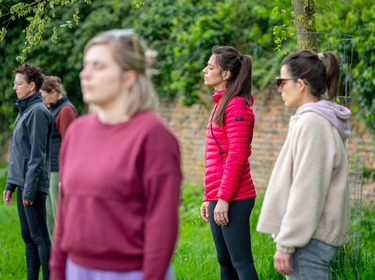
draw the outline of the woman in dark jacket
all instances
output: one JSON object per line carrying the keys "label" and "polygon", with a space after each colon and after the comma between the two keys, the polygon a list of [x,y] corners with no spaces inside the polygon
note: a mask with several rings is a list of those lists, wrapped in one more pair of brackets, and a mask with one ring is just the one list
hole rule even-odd
{"label": "woman in dark jacket", "polygon": [[28,64],[24,64],[12,70],[16,74],[13,88],[16,92],[18,99],[16,104],[19,110],[11,135],[10,157],[9,166],[5,190],[3,193],[4,202],[9,205],[13,202],[13,193],[17,187],[17,206],[19,215],[22,237],[25,243],[26,251],[27,275],[27,280],[37,280],[41,265],[43,278],[45,280],[49,279],[49,271],[48,264],[50,253],[50,242],[46,222],[46,210],[45,205],[49,187],[50,159],[50,148],[52,125],[52,118],[47,108],[44,106],[42,97],[39,90],[43,82],[43,75],[39,67]]}
{"label": "woman in dark jacket", "polygon": [[59,174],[58,157],[62,140],[69,125],[76,119],[78,114],[76,109],[67,97],[60,78],[55,76],[46,76],[40,91],[41,91],[44,103],[50,110],[52,115],[53,121],[51,152],[51,169],[49,195],[48,194],[46,204],[47,218],[47,224],[50,238],[52,241],[54,223],[56,215],[56,207],[59,190],[58,191]]}

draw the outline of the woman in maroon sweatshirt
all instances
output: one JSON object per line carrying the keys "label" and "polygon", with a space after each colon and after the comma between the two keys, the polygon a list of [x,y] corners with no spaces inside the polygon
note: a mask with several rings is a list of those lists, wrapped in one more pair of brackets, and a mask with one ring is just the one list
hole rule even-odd
{"label": "woman in maroon sweatshirt", "polygon": [[87,45],[84,52],[83,68],[80,74],[82,92],[84,101],[97,107],[97,113],[86,115],[77,119],[68,129],[62,143],[60,158],[60,192],[51,261],[51,279],[153,279],[173,279],[169,268],[178,232],[178,212],[181,178],[179,145],[175,137],[161,120],[152,112],[156,104],[152,84],[146,74],[149,68],[146,48],[132,29],[107,31],[94,37]]}

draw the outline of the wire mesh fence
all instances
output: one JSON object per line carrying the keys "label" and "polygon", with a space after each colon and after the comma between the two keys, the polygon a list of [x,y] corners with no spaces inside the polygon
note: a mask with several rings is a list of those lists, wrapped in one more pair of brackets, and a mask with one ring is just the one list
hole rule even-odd
{"label": "wire mesh fence", "polygon": [[[295,39],[298,40],[302,40],[306,41],[311,48],[320,52],[331,51],[338,55],[340,62],[340,68],[341,72],[339,93],[338,97],[338,101],[348,107],[350,103],[351,93],[351,70],[353,58],[353,37],[348,35],[341,34],[323,33],[315,32],[317,33],[308,32],[303,33],[298,33]],[[296,42],[295,47],[299,44]]]}
{"label": "wire mesh fence", "polygon": [[350,219],[350,224],[349,243],[341,247],[340,248],[338,256],[334,264],[334,268],[341,271],[346,270],[353,268],[358,274],[357,268],[359,252],[360,233],[361,225],[362,201],[363,171],[364,161],[365,154],[359,155],[353,154],[348,156],[349,172],[348,179],[349,185],[351,208]]}

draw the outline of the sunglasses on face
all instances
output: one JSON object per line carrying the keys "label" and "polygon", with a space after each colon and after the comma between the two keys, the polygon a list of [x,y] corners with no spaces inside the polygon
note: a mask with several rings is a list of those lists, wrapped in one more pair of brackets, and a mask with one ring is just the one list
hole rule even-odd
{"label": "sunglasses on face", "polygon": [[291,80],[297,80],[294,78],[283,78],[277,77],[276,79],[276,83],[277,87],[279,87],[284,84],[284,81]]}
{"label": "sunglasses on face", "polygon": [[[279,87],[283,85],[284,85],[284,81],[291,80],[297,81],[297,79],[295,78],[283,78],[277,77],[276,79],[276,83],[277,87]],[[304,83],[308,86],[309,85],[309,81],[308,83],[307,80],[303,78],[304,79],[302,79]]]}

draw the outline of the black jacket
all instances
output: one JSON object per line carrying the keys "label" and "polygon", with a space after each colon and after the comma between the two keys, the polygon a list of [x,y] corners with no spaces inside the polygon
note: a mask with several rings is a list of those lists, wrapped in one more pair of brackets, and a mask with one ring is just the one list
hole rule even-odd
{"label": "black jacket", "polygon": [[33,201],[37,190],[48,194],[50,170],[50,152],[52,129],[52,117],[44,104],[40,91],[28,97],[17,100],[16,105],[19,109],[19,113],[16,119],[11,135],[10,156],[7,180],[6,183],[6,190],[14,191],[17,186],[22,188],[23,196],[23,200],[28,200]]}
{"label": "black jacket", "polygon": [[61,136],[56,126],[56,118],[58,115],[61,109],[65,106],[70,106],[75,112],[78,117],[78,113],[75,107],[69,100],[65,95],[64,97],[59,100],[55,103],[51,105],[51,113],[53,121],[52,135],[51,152],[51,171],[57,172],[59,171],[58,162],[58,158],[61,144],[62,140]]}

